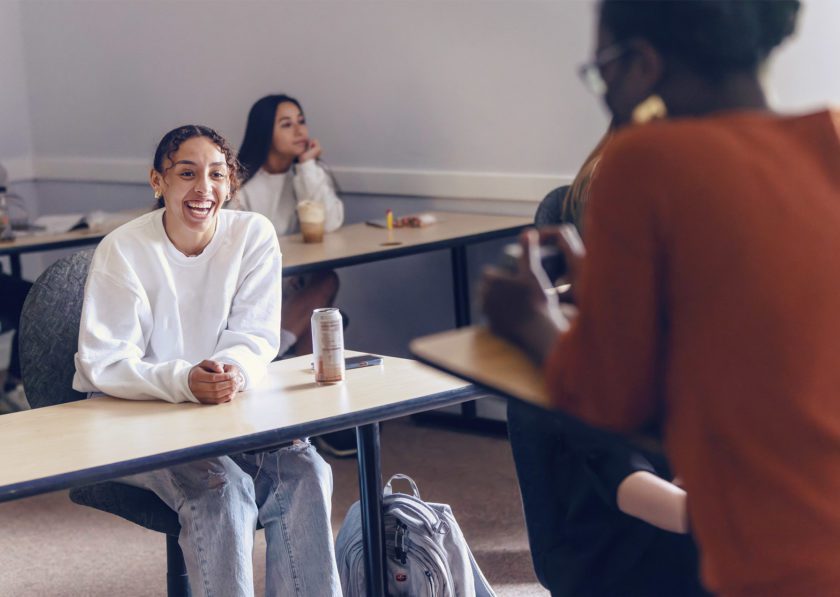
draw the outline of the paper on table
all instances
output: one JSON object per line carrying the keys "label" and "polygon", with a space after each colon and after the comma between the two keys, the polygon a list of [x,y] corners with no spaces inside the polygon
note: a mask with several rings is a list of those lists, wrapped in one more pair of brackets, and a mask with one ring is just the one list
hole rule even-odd
{"label": "paper on table", "polygon": [[75,228],[85,224],[84,219],[84,214],[78,213],[73,214],[62,214],[46,215],[38,217],[33,224],[43,227],[45,233],[60,233],[67,232]]}
{"label": "paper on table", "polygon": [[[398,218],[395,218],[393,224],[395,228],[418,228],[433,225],[439,221],[435,214],[427,213],[422,213]],[[368,220],[367,219],[366,224],[374,227],[387,228],[387,221],[385,218]]]}
{"label": "paper on table", "polygon": [[92,232],[104,227],[112,229],[135,218],[138,214],[132,211],[126,212],[107,212],[100,210],[95,210],[86,214],[77,213],[67,214],[54,214],[41,216],[34,221],[35,225],[41,227],[43,233],[62,233],[81,228],[89,228]]}

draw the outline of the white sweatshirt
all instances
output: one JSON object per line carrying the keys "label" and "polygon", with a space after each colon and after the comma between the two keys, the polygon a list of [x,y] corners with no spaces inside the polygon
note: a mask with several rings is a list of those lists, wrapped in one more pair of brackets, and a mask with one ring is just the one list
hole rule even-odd
{"label": "white sweatshirt", "polygon": [[103,392],[112,396],[136,400],[160,399],[172,402],[197,401],[188,387],[189,370],[206,358],[239,366],[246,380],[245,388],[253,386],[264,376],[267,364],[276,356],[280,342],[281,284],[281,256],[275,231],[265,216],[221,209],[214,237],[199,256],[188,257],[176,249],[163,230],[162,208],[129,222],[106,236],[96,249],[86,283],[73,388],[83,392]]}
{"label": "white sweatshirt", "polygon": [[241,189],[238,196],[241,209],[262,214],[269,218],[274,226],[278,235],[287,235],[300,231],[296,210],[297,203],[306,200],[323,202],[326,211],[325,230],[329,232],[336,230],[342,225],[344,217],[343,202],[338,198],[327,172],[314,160],[308,160],[281,174],[270,174],[261,168],[255,174]]}

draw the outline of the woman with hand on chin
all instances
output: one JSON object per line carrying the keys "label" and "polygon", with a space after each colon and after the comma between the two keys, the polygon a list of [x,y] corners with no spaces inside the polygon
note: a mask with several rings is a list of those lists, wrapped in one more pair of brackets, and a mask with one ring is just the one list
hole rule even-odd
{"label": "woman with hand on chin", "polygon": [[[244,184],[238,195],[239,208],[263,214],[269,218],[280,236],[298,233],[300,229],[296,208],[302,200],[322,204],[325,214],[324,230],[328,233],[342,226],[344,215],[343,202],[338,198],[332,177],[319,162],[322,149],[317,139],[310,137],[306,119],[300,103],[294,98],[281,94],[262,97],[250,109],[245,133],[239,156],[244,172]],[[304,355],[313,353],[310,318],[314,309],[333,306],[339,287],[339,278],[333,270],[323,270],[314,273],[283,278],[283,292],[281,342],[278,355],[291,354]],[[336,457],[350,457],[356,453],[355,432],[346,429],[314,438],[320,449]]]}
{"label": "woman with hand on chin", "polygon": [[[257,101],[250,110],[245,134],[238,157],[244,169],[244,183],[238,197],[242,209],[263,214],[270,219],[279,236],[297,233],[300,229],[296,208],[300,201],[313,201],[322,204],[325,212],[325,232],[334,231],[342,225],[344,217],[343,203],[338,197],[330,175],[319,162],[322,151],[319,141],[311,137],[301,105],[297,100],[286,95],[269,95]],[[280,355],[293,348],[295,354],[310,354],[312,349],[309,319],[313,309],[332,305],[338,290],[338,278],[334,271],[324,271],[311,274],[287,278],[284,282],[283,322]]]}
{"label": "woman with hand on chin", "polygon": [[[172,130],[163,137],[156,151],[150,181],[161,208],[128,223],[105,237],[95,252],[86,284],[73,389],[106,394],[123,399],[217,404],[235,400],[239,391],[253,387],[263,377],[279,346],[281,257],[274,229],[266,218],[256,214],[220,209],[238,187],[238,162],[225,140],[208,127],[189,125]],[[123,482],[152,490],[178,514],[181,525],[180,537],[193,595],[253,595],[252,550],[257,520],[265,527],[267,544],[266,593],[270,595],[340,595],[330,524],[331,470],[308,442],[298,441],[270,452],[207,459],[127,477]]]}

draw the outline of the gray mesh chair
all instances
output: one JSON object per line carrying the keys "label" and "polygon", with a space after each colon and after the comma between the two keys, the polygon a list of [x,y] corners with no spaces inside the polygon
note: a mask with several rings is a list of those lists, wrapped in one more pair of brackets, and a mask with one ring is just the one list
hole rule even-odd
{"label": "gray mesh chair", "polygon": [[[72,389],[72,381],[75,370],[74,357],[77,348],[84,287],[93,251],[86,250],[61,259],[52,265],[37,279],[24,304],[19,331],[20,352],[25,391],[31,407],[35,408],[81,400],[87,396]],[[180,526],[176,513],[150,491],[116,482],[101,482],[93,485],[75,488],[70,491],[70,497],[73,502],[114,514],[139,525],[166,534],[167,568],[167,593],[169,597],[190,595],[183,555],[178,542]]]}

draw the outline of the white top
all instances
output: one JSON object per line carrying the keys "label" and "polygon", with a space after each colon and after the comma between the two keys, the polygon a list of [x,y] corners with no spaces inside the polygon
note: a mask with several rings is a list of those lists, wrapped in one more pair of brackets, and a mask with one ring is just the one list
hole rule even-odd
{"label": "white top", "polygon": [[253,387],[265,374],[266,366],[276,356],[280,342],[281,286],[281,256],[275,232],[267,218],[254,214],[221,209],[214,237],[199,256],[188,257],[175,248],[165,233],[162,220],[163,208],[129,222],[106,236],[96,249],[86,283],[73,388],[83,392],[102,392],[116,397],[139,400],[160,399],[172,402],[197,401],[188,387],[188,371],[205,358],[239,366],[245,378],[245,388]]}
{"label": "white top", "polygon": [[238,196],[241,209],[259,213],[269,218],[280,236],[296,233],[300,230],[296,210],[297,203],[306,200],[323,202],[325,209],[325,231],[330,232],[336,230],[342,225],[344,217],[343,203],[338,197],[327,172],[314,160],[308,160],[281,174],[270,174],[261,168],[255,174],[240,190]]}

